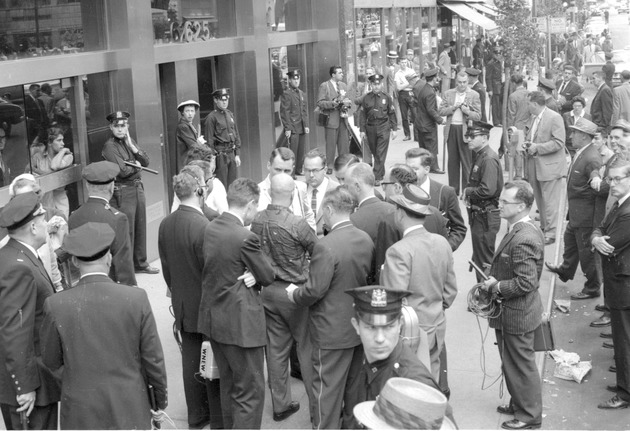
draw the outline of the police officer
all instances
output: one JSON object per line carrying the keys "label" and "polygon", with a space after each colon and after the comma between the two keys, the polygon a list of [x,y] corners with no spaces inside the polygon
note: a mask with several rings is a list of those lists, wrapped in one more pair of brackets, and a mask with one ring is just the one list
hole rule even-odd
{"label": "police officer", "polygon": [[216,108],[204,119],[205,135],[208,140],[208,145],[217,151],[215,176],[224,184],[226,190],[238,175],[238,168],[241,164],[240,154],[241,142],[237,126],[235,122],[234,115],[227,107],[229,103],[230,95],[230,88],[221,88],[212,93]]}
{"label": "police officer", "polygon": [[305,95],[303,91],[299,89],[301,78],[301,72],[298,68],[287,73],[289,85],[282,95],[280,101],[280,116],[284,129],[284,133],[285,137],[284,142],[288,142],[290,148],[296,156],[296,161],[295,172],[299,174],[302,172],[302,165],[304,157],[305,135],[309,133],[309,121],[308,112]]}
{"label": "police officer", "polygon": [[392,140],[396,138],[397,124],[397,119],[393,100],[389,95],[382,91],[384,75],[376,74],[369,78],[372,87],[372,91],[364,97],[361,103],[360,128],[362,140],[366,138],[371,151],[375,158],[374,167],[374,173],[376,180],[376,186],[380,185],[385,173],[384,167],[390,139],[390,131]]}
{"label": "police officer", "polygon": [[114,192],[114,181],[121,171],[115,163],[106,161],[92,163],[84,168],[82,175],[86,182],[89,198],[84,204],[70,215],[68,223],[70,231],[89,222],[105,223],[109,225],[116,234],[111,245],[112,262],[109,273],[110,278],[116,282],[133,286],[137,284],[133,268],[133,261],[127,216],[109,205]]}
{"label": "police officer", "polygon": [[[112,135],[105,143],[102,152],[103,158],[118,165],[120,171],[116,177],[114,191],[110,204],[125,214],[128,218],[135,273],[157,274],[159,269],[152,267],[147,263],[146,243],[146,201],[143,184],[141,180],[141,167],[147,167],[150,161],[146,152],[141,150],[129,135],[129,113],[124,111],[116,111],[106,117],[110,124]],[[131,166],[126,163],[137,165]]]}
{"label": "police officer", "polygon": [[[501,221],[498,209],[498,199],[503,187],[503,179],[501,167],[498,156],[495,151],[490,148],[488,138],[493,125],[480,121],[474,121],[472,127],[468,128],[466,138],[469,147],[473,152],[473,163],[467,187],[463,190],[467,205],[471,230],[473,252],[472,261],[481,268],[491,264],[494,253],[496,236],[499,230]],[[476,274],[478,281],[482,281],[480,275]]]}

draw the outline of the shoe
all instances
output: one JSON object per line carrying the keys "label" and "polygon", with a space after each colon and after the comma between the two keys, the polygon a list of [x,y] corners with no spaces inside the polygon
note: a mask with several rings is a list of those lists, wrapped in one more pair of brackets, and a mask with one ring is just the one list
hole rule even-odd
{"label": "shoe", "polygon": [[611,365],[609,368],[609,372],[617,373],[616,372],[616,365]]}
{"label": "shoe", "polygon": [[608,307],[606,305],[602,304],[599,304],[595,306],[595,310],[601,312],[605,312],[609,311]]}
{"label": "shoe", "polygon": [[135,268],[135,273],[155,274],[158,274],[160,269],[149,266],[146,267],[140,268]]}
{"label": "shoe", "polygon": [[300,404],[296,401],[292,401],[287,409],[282,412],[277,413],[273,412],[273,420],[277,422],[282,421],[286,419],[295,413],[300,409]]}
{"label": "shoe", "polygon": [[560,266],[551,264],[552,263],[545,262],[545,265],[548,270],[558,275],[558,277],[562,282],[566,282],[569,280],[564,275],[560,268]]}
{"label": "shoe", "polygon": [[629,402],[622,399],[617,395],[614,396],[614,397],[603,403],[598,404],[597,408],[602,409],[619,409],[628,408],[630,404]]}
{"label": "shoe", "polygon": [[407,141],[411,140],[410,136],[405,136],[403,139],[403,141]]}
{"label": "shoe", "polygon": [[619,387],[616,385],[607,385],[606,388],[608,391],[616,393],[617,391],[618,393]]}
{"label": "shoe", "polygon": [[[578,292],[580,293],[572,294],[570,298],[574,300],[582,300],[587,299],[596,298],[600,296],[599,294],[589,294],[582,292]],[[593,324],[590,325],[596,327],[597,325],[591,325]],[[605,325],[599,325],[600,326],[607,326]]]}
{"label": "shoe", "polygon": [[590,323],[591,328],[592,327],[601,327],[610,326],[611,322],[611,318],[605,315],[602,315],[601,317],[594,321]]}
{"label": "shoe", "polygon": [[540,429],[542,423],[528,423],[520,421],[515,419],[509,421],[503,422],[501,426],[503,429],[514,430],[536,429]]}
{"label": "shoe", "polygon": [[514,411],[512,405],[508,404],[504,404],[506,405],[499,405],[496,410],[501,414],[512,415],[514,414]]}
{"label": "shoe", "polygon": [[612,339],[612,333],[610,332],[603,332],[599,334],[601,338]]}
{"label": "shoe", "polygon": [[545,238],[545,245],[549,245],[555,243],[555,238]]}
{"label": "shoe", "polygon": [[208,419],[206,419],[196,424],[189,424],[189,428],[187,429],[194,430],[200,430],[210,424],[210,420]]}
{"label": "shoe", "polygon": [[445,174],[445,171],[438,169],[434,169],[430,171],[430,173],[437,174]]}
{"label": "shoe", "polygon": [[610,349],[614,349],[614,343],[612,342],[605,341],[604,343],[603,341],[602,347]]}

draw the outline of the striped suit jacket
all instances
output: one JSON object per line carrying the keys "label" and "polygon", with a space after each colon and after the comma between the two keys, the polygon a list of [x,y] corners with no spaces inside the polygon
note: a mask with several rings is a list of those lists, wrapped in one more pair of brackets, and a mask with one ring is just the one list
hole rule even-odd
{"label": "striped suit jacket", "polygon": [[490,327],[500,329],[510,334],[521,334],[535,330],[540,324],[543,311],[542,302],[538,289],[544,260],[544,240],[542,232],[530,222],[520,222],[513,225],[512,230],[505,236],[496,250],[494,255],[490,274],[500,281],[500,295],[503,299],[502,304],[502,314],[497,318],[489,319]]}

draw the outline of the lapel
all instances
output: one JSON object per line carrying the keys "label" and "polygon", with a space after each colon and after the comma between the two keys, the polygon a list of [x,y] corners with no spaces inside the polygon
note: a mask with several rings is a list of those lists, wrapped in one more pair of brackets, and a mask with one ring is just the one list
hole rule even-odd
{"label": "lapel", "polygon": [[53,284],[40,259],[21,243],[11,238],[7,244],[10,245],[17,250],[22,255],[31,262],[31,264],[37,268],[42,276],[48,281],[51,290],[54,294],[54,289]]}
{"label": "lapel", "polygon": [[623,212],[627,211],[628,207],[630,204],[630,199],[626,199],[623,204],[619,205],[616,211],[613,213],[612,208],[609,214],[607,214],[607,215],[602,223],[605,227],[608,232],[610,226],[615,222],[619,214]]}
{"label": "lapel", "polygon": [[573,169],[574,167],[588,149],[591,144],[590,144],[579,153],[571,162],[570,166],[569,167],[569,171],[567,179],[567,187],[570,183],[571,177],[573,173]]}
{"label": "lapel", "polygon": [[192,123],[188,123],[187,121],[187,123],[189,127],[192,131],[196,139],[197,137],[198,139],[198,132],[197,130]]}
{"label": "lapel", "polygon": [[510,242],[514,237],[516,232],[517,232],[521,229],[523,221],[519,223],[515,224],[510,232],[504,236],[499,245],[496,249],[495,253],[493,257],[493,262],[499,256],[503,250]]}

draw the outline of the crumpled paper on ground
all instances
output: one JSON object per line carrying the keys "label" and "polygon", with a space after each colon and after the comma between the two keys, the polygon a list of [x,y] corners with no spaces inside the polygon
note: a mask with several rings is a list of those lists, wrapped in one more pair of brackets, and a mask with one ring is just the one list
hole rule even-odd
{"label": "crumpled paper on ground", "polygon": [[572,380],[578,383],[581,383],[583,379],[592,367],[591,361],[580,361],[580,358],[578,354],[571,352],[566,352],[562,349],[558,350],[550,351],[550,354],[556,362],[556,366],[554,372],[554,376],[566,380]]}
{"label": "crumpled paper on ground", "polygon": [[557,309],[563,313],[569,313],[570,309],[571,301],[569,300],[564,300],[556,299],[553,301],[556,308]]}

